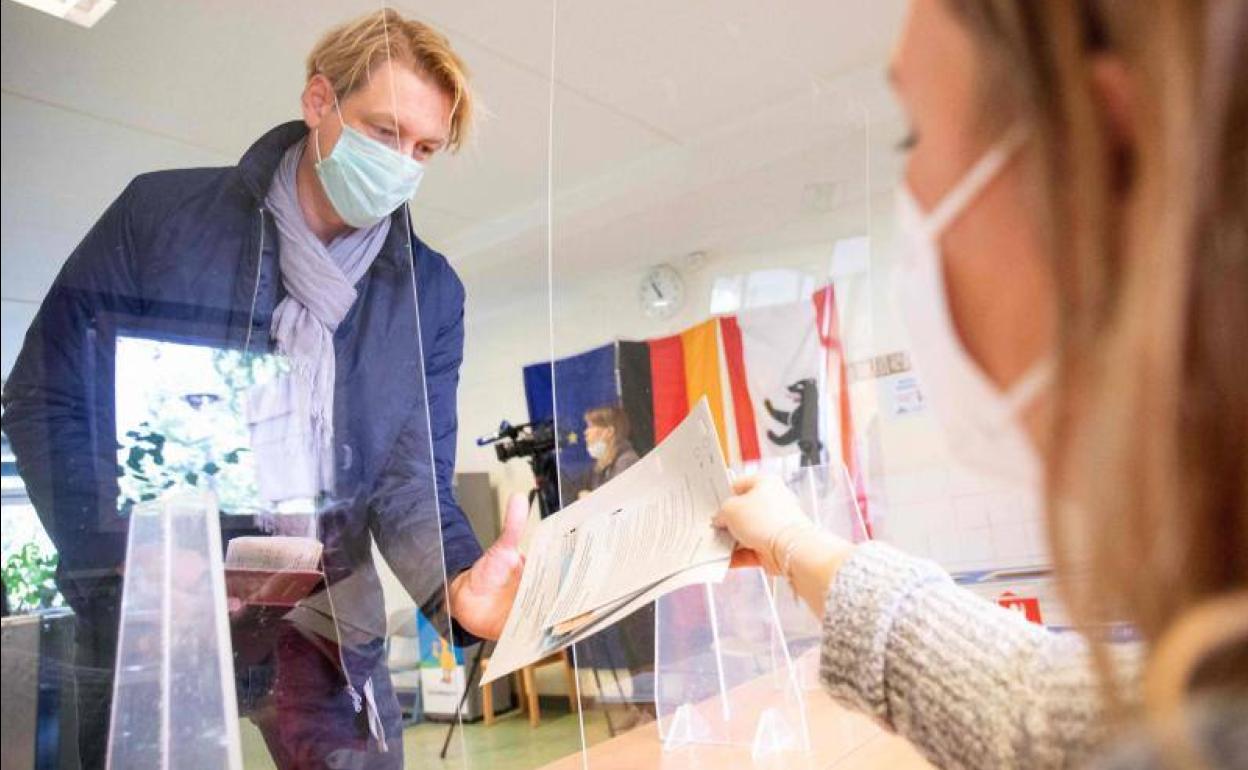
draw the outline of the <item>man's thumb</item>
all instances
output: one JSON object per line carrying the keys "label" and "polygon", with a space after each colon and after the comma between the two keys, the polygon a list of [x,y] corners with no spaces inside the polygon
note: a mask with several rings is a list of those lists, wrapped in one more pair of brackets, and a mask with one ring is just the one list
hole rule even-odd
{"label": "man's thumb", "polygon": [[496,542],[500,545],[518,548],[529,517],[529,504],[527,498],[524,494],[517,493],[510,495],[504,518],[502,532]]}

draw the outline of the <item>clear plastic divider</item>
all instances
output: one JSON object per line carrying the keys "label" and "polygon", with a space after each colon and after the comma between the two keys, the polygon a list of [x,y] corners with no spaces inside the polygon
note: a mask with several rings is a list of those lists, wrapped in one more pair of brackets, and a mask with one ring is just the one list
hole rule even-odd
{"label": "clear plastic divider", "polygon": [[[738,475],[765,472],[781,475],[819,526],[856,541],[873,535],[869,474],[878,400],[853,374],[857,361],[875,356],[882,291],[875,259],[888,232],[873,215],[891,202],[891,160],[874,135],[901,136],[888,101],[880,57],[894,28],[869,22],[864,8],[803,3],[771,8],[747,3],[631,6],[595,2],[558,5],[554,45],[551,296],[553,355],[532,368],[549,372],[545,382],[525,382],[546,401],[557,430],[561,506],[567,507],[622,473],[655,448],[700,399],[707,398],[726,463]],[[817,655],[822,623],[779,582],[756,569],[733,570],[723,583],[685,587],[574,646],[589,766],[613,767],[633,756],[638,766],[716,762],[742,766],[833,761],[875,734],[830,703],[818,687]]]}
{"label": "clear plastic divider", "polygon": [[[507,29],[521,45],[502,49],[491,40],[500,14],[482,3],[350,3],[94,4],[96,15],[44,12],[32,4],[4,3],[4,528],[5,742],[40,766],[297,767],[491,767],[501,755],[528,755],[527,768],[581,751],[579,732],[553,722],[532,730],[510,681],[484,695],[474,684],[489,653],[490,615],[505,615],[506,605],[473,612],[473,593],[456,583],[501,533],[506,494],[525,481],[496,473],[492,449],[465,450],[505,418],[520,422],[524,397],[486,412],[480,363],[500,345],[488,276],[501,263],[537,277],[523,291],[546,308],[545,247],[534,235],[527,266],[492,226],[546,198],[547,158],[515,150],[548,136],[550,6],[513,15]],[[455,155],[440,120],[460,107],[446,83],[425,92],[430,56],[464,64],[477,97],[475,128]],[[408,184],[418,156],[423,176],[414,197],[379,202],[349,183],[354,172]],[[531,361],[549,349],[545,315],[523,333],[537,342]]]}
{"label": "clear plastic divider", "polygon": [[[687,586],[482,690],[508,598],[493,569],[470,573],[484,553],[502,571],[527,549],[535,527],[629,470],[706,398],[725,463],[735,475],[778,474],[820,528],[856,543],[876,539],[936,560],[977,592],[1052,626],[1065,621],[1050,592],[1038,507],[1028,494],[969,475],[952,462],[927,403],[893,299],[893,190],[904,126],[883,74],[902,3],[605,2],[413,0],[235,3],[91,3],[94,15],[4,3],[4,505],[6,749],[44,765],[103,767],[135,764],[202,764],[176,752],[217,751],[205,764],[253,768],[829,766],[880,732],[822,692],[818,659],[824,624],[781,579],[740,568],[719,583]],[[450,119],[464,106],[413,51],[425,44],[470,72],[475,120],[464,144],[451,153]],[[368,66],[336,68],[322,49],[310,67],[330,85],[309,90],[308,54],[335,26],[356,22]],[[341,180],[369,168],[411,195],[373,217],[368,193],[347,199]]]}

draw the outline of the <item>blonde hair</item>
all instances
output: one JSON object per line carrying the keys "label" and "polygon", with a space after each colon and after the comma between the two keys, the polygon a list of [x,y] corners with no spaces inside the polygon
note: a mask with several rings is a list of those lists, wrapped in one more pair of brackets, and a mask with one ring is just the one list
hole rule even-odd
{"label": "blonde hair", "polygon": [[[1185,627],[1182,649],[1191,660],[1181,668],[1198,671],[1206,658],[1220,657],[1217,677],[1187,677],[1185,686],[1248,685],[1247,641],[1241,624],[1235,637],[1192,632],[1216,627],[1205,614],[1241,611],[1248,581],[1248,185],[1248,4],[1238,0],[946,0],[979,44],[988,65],[983,82],[990,105],[1009,104],[1008,120],[1022,120],[1034,129],[1033,178],[1058,295],[1058,378],[1048,447],[1048,524],[1054,559],[1070,611],[1085,629],[1123,620],[1133,623],[1154,652],[1169,633]],[[1091,76],[1105,53],[1122,62],[1130,79],[1132,152],[1123,156]],[[1105,647],[1094,638],[1093,650],[1108,690],[1114,681]],[[1174,667],[1175,652],[1152,658],[1150,666]],[[1195,627],[1182,621],[1195,612],[1206,620]],[[1156,706],[1158,687],[1143,693]]]}
{"label": "blonde hair", "polygon": [[329,30],[316,44],[307,59],[307,78],[322,75],[328,79],[339,99],[344,98],[365,83],[373,68],[384,61],[394,61],[410,67],[418,74],[429,79],[453,101],[448,144],[453,151],[462,147],[470,131],[473,114],[474,99],[467,68],[445,36],[422,22],[406,19],[393,9],[386,8],[363,16]]}

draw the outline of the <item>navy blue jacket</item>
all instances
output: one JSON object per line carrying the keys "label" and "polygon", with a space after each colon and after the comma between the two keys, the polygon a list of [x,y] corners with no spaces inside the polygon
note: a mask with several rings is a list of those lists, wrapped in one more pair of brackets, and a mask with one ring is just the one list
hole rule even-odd
{"label": "navy blue jacket", "polygon": [[[282,297],[275,224],[263,201],[284,151],[307,134],[303,122],[290,122],[268,132],[247,151],[237,166],[160,171],[135,177],[71,255],[39,309],[4,391],[4,423],[31,499],[60,554],[58,581],[73,606],[89,600],[91,581],[113,575],[124,562],[127,518],[118,514],[114,379],[128,374],[114,371],[114,340],[122,334],[256,351],[270,349],[269,328],[274,307]],[[481,549],[451,491],[457,427],[456,392],[463,347],[464,287],[446,260],[412,234],[405,206],[394,212],[388,238],[368,273],[357,283],[358,300],[336,331],[335,431],[337,472],[336,502],[321,514],[320,534],[335,610],[347,630],[377,637],[386,628],[380,585],[370,554],[373,541],[416,602],[436,621],[445,619],[442,563],[451,577],[479,557]]]}

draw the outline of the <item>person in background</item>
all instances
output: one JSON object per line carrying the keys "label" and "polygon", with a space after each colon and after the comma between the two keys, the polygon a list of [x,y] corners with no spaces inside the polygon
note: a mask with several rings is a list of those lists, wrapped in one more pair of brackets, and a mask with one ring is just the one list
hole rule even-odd
{"label": "person in background", "polygon": [[[1065,602],[1082,633],[1055,634],[958,588],[939,567],[875,542],[854,546],[812,529],[781,482],[769,477],[740,480],[716,520],[740,541],[739,564],[755,563],[787,579],[824,622],[820,678],[832,696],[883,721],[942,768],[1248,768],[1248,327],[1248,4],[1240,0],[1045,0],[913,0],[891,64],[890,79],[910,124],[897,221],[906,242],[897,279],[919,373],[953,453],[981,471],[1031,486],[1045,495],[1050,546]],[[1110,644],[1107,629],[1125,621],[1138,637],[1135,645]]]}
{"label": "person in background", "polygon": [[629,468],[640,459],[629,439],[629,420],[623,409],[617,406],[607,406],[590,409],[584,415],[586,426],[584,433],[587,452],[594,461],[594,465],[590,473],[588,491],[596,489]]}
{"label": "person in background", "polygon": [[[578,664],[591,669],[595,676],[595,682],[600,689],[625,701],[623,713],[613,718],[608,711],[604,712],[613,731],[625,730],[653,718],[642,696],[631,702],[620,682],[619,671],[627,671],[631,677],[652,670],[654,662],[654,607],[651,603],[576,645]],[[616,404],[588,409],[584,415],[586,426],[584,433],[586,451],[594,461],[577,499],[586,497],[639,461],[639,456],[630,440],[630,422],[624,409]],[[605,676],[600,674],[604,670],[610,672]]]}
{"label": "person in background", "polygon": [[314,534],[322,543],[326,586],[285,615],[275,641],[272,705],[252,712],[279,768],[402,767],[401,716],[384,658],[386,623],[381,583],[372,556],[374,544],[411,597],[442,633],[461,642],[500,635],[523,569],[517,541],[527,512],[522,498],[513,499],[503,536],[483,553],[452,493],[457,425],[456,391],[463,354],[464,287],[447,260],[413,232],[407,209],[429,161],[464,144],[471,126],[473,101],[467,70],[444,36],[427,25],[383,8],[328,31],[308,56],[300,119],[270,129],[232,167],[161,170],[134,178],[69,257],[39,309],[3,393],[5,427],[30,498],[58,551],[57,584],[76,615],[79,744],[85,768],[105,765],[128,522],[118,511],[116,413],[116,341],[123,333],[235,351],[281,355],[291,362],[286,401],[275,401],[274,414],[301,423],[277,434],[310,436],[310,472],[291,485],[284,468],[268,468],[280,484],[317,497]]}

